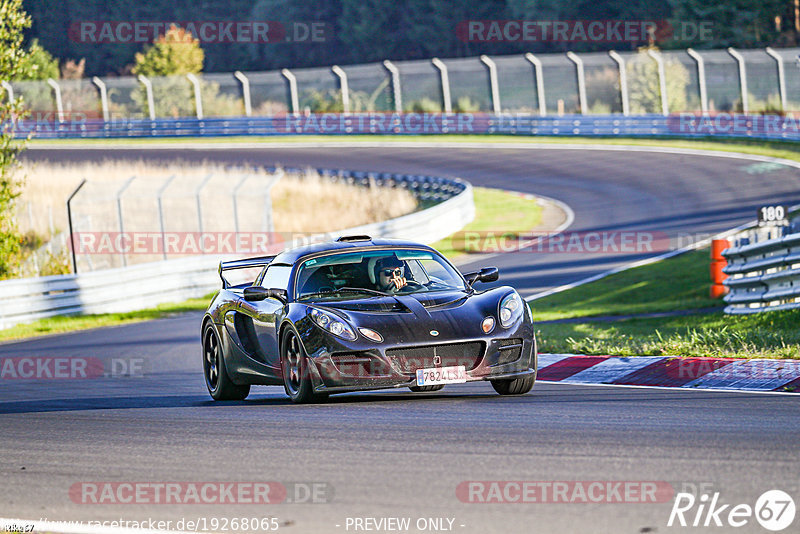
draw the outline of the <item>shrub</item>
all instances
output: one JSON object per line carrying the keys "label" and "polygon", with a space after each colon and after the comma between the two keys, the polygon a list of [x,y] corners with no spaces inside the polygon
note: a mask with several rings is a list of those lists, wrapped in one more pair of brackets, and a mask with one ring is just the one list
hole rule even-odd
{"label": "shrub", "polygon": [[[628,61],[627,66],[629,98],[630,111],[634,114],[651,113],[659,113],[661,109],[661,97],[657,63],[647,54],[648,48],[641,48],[636,57]],[[666,81],[667,99],[670,112],[686,111],[687,105],[687,96],[686,92],[689,81],[689,75],[687,70],[680,62],[664,57]]]}

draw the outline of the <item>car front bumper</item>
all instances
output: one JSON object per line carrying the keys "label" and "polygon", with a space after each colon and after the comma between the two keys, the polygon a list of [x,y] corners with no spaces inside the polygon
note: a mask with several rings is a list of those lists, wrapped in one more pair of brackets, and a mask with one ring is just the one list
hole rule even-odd
{"label": "car front bumper", "polygon": [[[345,346],[333,347],[320,347],[313,352],[309,352],[309,372],[315,391],[332,393],[416,386],[416,369],[464,365],[468,382],[487,380],[515,379],[536,374],[537,363],[535,338],[530,324],[523,324],[513,332],[506,332],[501,336],[470,339],[446,340],[437,343],[358,347]],[[412,354],[410,358],[400,359],[405,353]],[[475,350],[474,344],[480,344],[480,350]]]}

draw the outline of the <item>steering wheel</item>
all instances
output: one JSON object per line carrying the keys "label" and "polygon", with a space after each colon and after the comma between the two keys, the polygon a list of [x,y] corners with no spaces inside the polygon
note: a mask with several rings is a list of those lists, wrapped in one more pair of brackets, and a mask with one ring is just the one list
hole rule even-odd
{"label": "steering wheel", "polygon": [[332,286],[321,286],[314,292],[334,292],[335,290],[336,289]]}

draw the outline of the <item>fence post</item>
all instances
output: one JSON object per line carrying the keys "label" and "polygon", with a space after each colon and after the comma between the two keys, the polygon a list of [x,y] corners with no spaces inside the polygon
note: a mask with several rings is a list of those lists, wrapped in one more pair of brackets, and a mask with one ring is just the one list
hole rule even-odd
{"label": "fence post", "polygon": [[659,83],[661,102],[662,113],[665,117],[669,115],[669,109],[666,82],[665,64],[661,54],[652,49],[647,51],[647,54],[656,62],[658,70]]}
{"label": "fence post", "polygon": [[390,60],[385,60],[383,64],[387,71],[390,73],[392,81],[392,91],[395,110],[398,114],[403,112],[402,104],[400,74],[398,69]]}
{"label": "fence post", "polygon": [[59,123],[63,123],[64,121],[63,105],[60,87],[56,81],[52,78],[48,78],[47,82],[53,90],[55,98],[57,114]]}
{"label": "fence post", "polygon": [[79,191],[85,184],[87,180],[84,178],[76,188],[69,196],[66,202],[68,221],[68,225],[70,238],[73,273],[78,275],[76,257],[76,248],[73,229],[71,206],[71,201]]}
{"label": "fence post", "polygon": [[152,85],[151,81],[145,76],[140,74],[137,77],[140,82],[144,85],[146,92],[149,116],[151,121],[155,121],[155,108],[153,92]]}
{"label": "fence post", "polygon": [[544,86],[543,79],[543,69],[541,61],[531,53],[526,53],[525,57],[534,67],[537,90],[537,97],[539,109],[539,116],[546,116],[546,107]]}
{"label": "fence post", "polygon": [[740,81],[740,92],[742,100],[742,110],[743,114],[747,115],[749,111],[748,94],[746,75],[746,69],[744,57],[737,51],[730,46],[727,50],[730,55],[737,61]]}
{"label": "fence post", "polygon": [[[118,191],[116,195],[118,223],[120,234],[120,243],[124,236],[124,228],[122,210],[122,195],[136,177],[132,175]],[[124,249],[124,248],[120,251],[122,259],[123,266],[127,266],[127,261]]]}
{"label": "fence post", "polygon": [[244,105],[245,115],[250,118],[252,114],[251,99],[249,79],[242,72],[238,70],[234,72],[234,77],[241,83],[242,87],[243,103]]}
{"label": "fence post", "polygon": [[157,203],[159,220],[159,224],[162,241],[162,249],[163,259],[167,260],[166,243],[165,228],[163,215],[162,198],[163,193],[169,185],[174,179],[176,175],[171,175],[159,189],[157,192]]}
{"label": "fence post", "polygon": [[697,65],[698,81],[701,104],[701,112],[706,113],[709,111],[706,82],[704,59],[698,52],[691,48],[687,48],[686,53],[694,59]]}
{"label": "fence post", "polygon": [[440,81],[442,94],[444,113],[452,113],[452,106],[448,71],[445,63],[438,58],[433,58],[431,61],[434,67],[438,69],[440,73]]}
{"label": "fence post", "polygon": [[292,72],[288,69],[284,68],[280,72],[287,81],[288,85],[289,107],[292,114],[297,115],[299,114],[299,102],[296,78]]}
{"label": "fence post", "polygon": [[608,52],[610,57],[616,62],[618,66],[620,86],[620,92],[622,111],[624,116],[628,116],[630,114],[629,103],[629,96],[628,92],[626,63],[624,59],[620,54],[613,50]]}
{"label": "fence post", "polygon": [[482,55],[480,58],[483,63],[487,66],[488,70],[493,113],[498,116],[501,112],[501,108],[497,70],[495,62],[487,55]]}
{"label": "fence post", "polygon": [[196,116],[198,120],[202,120],[204,117],[202,101],[201,88],[199,79],[194,73],[190,73],[186,75],[188,80],[192,83],[194,91],[195,104],[196,110]]}
{"label": "fence post", "polygon": [[785,74],[782,56],[770,47],[766,47],[765,51],[769,55],[776,61],[777,68],[779,96],[780,98],[782,111],[787,111],[787,100],[785,78]]}
{"label": "fence post", "polygon": [[106,85],[99,77],[95,76],[92,79],[92,81],[98,88],[100,92],[101,106],[102,108],[103,120],[108,123],[110,116],[109,111],[109,107],[107,91]]}
{"label": "fence post", "polygon": [[342,97],[342,101],[343,113],[347,116],[350,112],[349,89],[347,76],[345,71],[337,65],[333,65],[331,68],[332,72],[339,78],[339,86]]}
{"label": "fence post", "polygon": [[584,66],[583,62],[579,56],[573,52],[568,51],[566,55],[576,66],[576,68],[580,114],[586,114],[587,107]]}
{"label": "fence post", "polygon": [[7,94],[7,98],[9,103],[13,102],[14,98],[14,92],[13,88],[9,82],[7,81],[0,81],[0,87],[1,87],[5,90]]}

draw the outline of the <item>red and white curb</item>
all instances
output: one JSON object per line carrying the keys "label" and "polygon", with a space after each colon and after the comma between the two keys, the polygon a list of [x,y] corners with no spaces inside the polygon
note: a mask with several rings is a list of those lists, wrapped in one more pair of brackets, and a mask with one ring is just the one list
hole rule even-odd
{"label": "red and white curb", "polygon": [[575,355],[571,354],[539,354],[537,380],[547,382],[560,382],[574,384],[596,384],[746,391],[771,392],[800,392],[800,360],[741,359],[658,356],[628,357]]}

